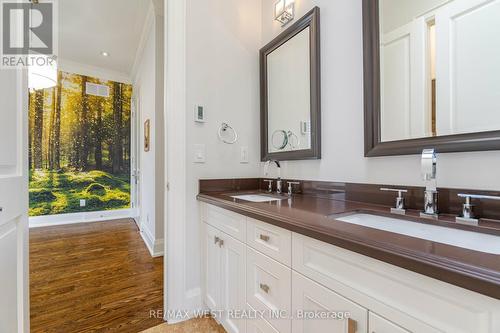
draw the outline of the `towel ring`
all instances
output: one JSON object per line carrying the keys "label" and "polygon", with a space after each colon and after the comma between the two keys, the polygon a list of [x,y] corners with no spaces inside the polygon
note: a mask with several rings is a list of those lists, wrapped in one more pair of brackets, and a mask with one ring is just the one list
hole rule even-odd
{"label": "towel ring", "polygon": [[[289,137],[287,132],[283,130],[278,130],[274,131],[271,138],[271,142],[274,148],[278,150],[282,150],[285,149],[288,144]],[[283,141],[277,144],[275,139],[277,134],[282,134],[283,138]]]}
{"label": "towel ring", "polygon": [[[229,125],[226,123],[222,123],[219,129],[218,134],[219,139],[223,142],[227,144],[233,144],[237,142],[238,138],[237,132]],[[233,140],[229,141],[223,138],[223,133],[229,130],[230,129],[233,133]]]}
{"label": "towel ring", "polygon": [[[287,133],[288,142],[287,142],[291,149],[294,149],[299,147],[300,145],[300,138],[293,132],[289,130]],[[294,142],[293,137],[294,139],[295,137],[295,145]]]}

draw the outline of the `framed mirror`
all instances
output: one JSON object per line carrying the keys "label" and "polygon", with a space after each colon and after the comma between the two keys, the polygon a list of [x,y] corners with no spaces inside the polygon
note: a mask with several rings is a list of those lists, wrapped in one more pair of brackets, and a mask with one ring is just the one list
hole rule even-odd
{"label": "framed mirror", "polygon": [[321,158],[321,132],[320,83],[320,9],[316,7],[274,39],[260,50],[261,92],[261,157],[263,162],[271,159],[284,160],[317,159]]}
{"label": "framed mirror", "polygon": [[377,156],[419,154],[425,148],[434,148],[439,152],[454,152],[500,150],[500,60],[500,40],[497,35],[500,30],[500,2],[487,0],[363,0],[364,71],[365,127],[365,156]]}

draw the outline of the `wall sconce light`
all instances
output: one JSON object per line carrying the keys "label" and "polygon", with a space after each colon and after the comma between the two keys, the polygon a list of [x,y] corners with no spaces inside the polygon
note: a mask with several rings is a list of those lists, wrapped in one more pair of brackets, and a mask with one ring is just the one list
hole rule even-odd
{"label": "wall sconce light", "polygon": [[275,3],[274,10],[274,14],[275,20],[279,22],[284,26],[294,19],[294,0],[279,0]]}

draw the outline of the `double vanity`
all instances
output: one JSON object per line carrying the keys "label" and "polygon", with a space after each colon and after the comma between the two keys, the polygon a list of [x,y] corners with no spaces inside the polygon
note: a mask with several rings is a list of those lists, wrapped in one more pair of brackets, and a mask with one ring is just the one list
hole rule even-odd
{"label": "double vanity", "polygon": [[[459,224],[449,215],[440,216],[437,220],[420,218],[418,210],[408,209],[405,215],[391,213],[391,207],[370,202],[371,190],[360,184],[342,184],[301,182],[299,194],[283,194],[269,193],[265,179],[236,179],[232,180],[201,180],[200,185],[201,219],[203,246],[203,295],[206,306],[213,311],[223,310],[224,315],[220,320],[228,332],[308,332],[377,333],[410,332],[497,333],[500,329],[500,225],[480,219],[479,227]],[[233,315],[241,310],[263,315],[242,318]],[[366,202],[349,200],[354,197],[363,198],[361,191],[366,193]],[[312,317],[303,318],[302,313],[310,313]],[[326,314],[341,316],[334,318]]]}
{"label": "double vanity", "polygon": [[[436,175],[436,154],[496,150],[500,150],[500,121],[497,98],[500,85],[498,37],[500,2],[487,0],[415,1],[362,0],[364,61],[364,158],[422,154],[422,187],[392,187],[380,185],[289,180],[281,179],[247,179],[201,180],[199,196],[203,249],[203,300],[209,309],[223,314],[217,318],[229,333],[408,333],[500,333],[500,209],[498,192],[439,188]],[[320,9],[315,7],[260,50],[261,90],[261,162],[267,162],[266,170],[273,165],[280,171],[280,161],[320,160],[322,156],[321,128],[331,133],[343,125],[339,122],[321,123],[321,42],[329,38],[329,31],[320,32]],[[329,120],[335,119],[337,110],[329,108]],[[321,169],[336,160],[330,155],[329,159]],[[354,147],[348,153],[363,154]],[[338,154],[329,146],[328,154]],[[485,175],[497,180],[498,175]],[[302,164],[304,168],[315,164]]]}

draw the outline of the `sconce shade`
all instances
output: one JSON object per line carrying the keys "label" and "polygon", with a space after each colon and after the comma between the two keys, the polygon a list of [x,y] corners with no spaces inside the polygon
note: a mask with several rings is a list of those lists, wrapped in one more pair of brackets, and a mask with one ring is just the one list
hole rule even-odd
{"label": "sconce shade", "polygon": [[275,3],[274,10],[274,16],[275,20],[279,22],[284,26],[294,19],[294,0],[279,0]]}

